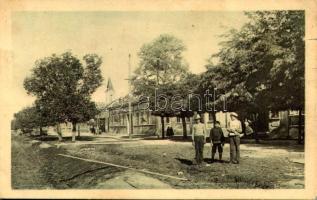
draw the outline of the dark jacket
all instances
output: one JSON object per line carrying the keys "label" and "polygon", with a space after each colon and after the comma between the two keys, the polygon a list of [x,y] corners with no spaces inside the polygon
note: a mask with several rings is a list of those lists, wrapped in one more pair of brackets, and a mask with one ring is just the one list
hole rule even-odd
{"label": "dark jacket", "polygon": [[210,131],[210,140],[214,143],[224,143],[225,139],[222,129],[219,127],[214,127],[216,128],[212,128]]}

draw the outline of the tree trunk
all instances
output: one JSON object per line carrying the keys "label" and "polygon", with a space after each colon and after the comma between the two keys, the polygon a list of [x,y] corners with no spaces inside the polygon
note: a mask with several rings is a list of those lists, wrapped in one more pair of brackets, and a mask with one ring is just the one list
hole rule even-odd
{"label": "tree trunk", "polygon": [[217,121],[216,117],[216,113],[213,109],[212,113],[213,121],[213,127],[215,128],[216,121]]}
{"label": "tree trunk", "polygon": [[76,132],[76,127],[77,123],[76,122],[72,122],[72,132]]}
{"label": "tree trunk", "polygon": [[61,142],[63,140],[62,135],[61,126],[60,128],[60,124],[59,122],[56,126],[56,129],[59,141]]}
{"label": "tree trunk", "polygon": [[253,125],[254,123],[253,129],[254,127],[254,134],[253,132],[254,135],[255,143],[259,144],[257,143],[259,143],[258,134],[257,134],[259,130],[258,125],[259,127],[258,122],[259,118],[258,114],[255,114],[254,120]]}
{"label": "tree trunk", "polygon": [[162,132],[162,139],[165,139],[165,131],[164,122],[164,118],[165,117],[161,116],[161,120]]}
{"label": "tree trunk", "polygon": [[109,134],[110,130],[110,119],[109,117],[107,124],[107,131]]}
{"label": "tree trunk", "polygon": [[43,136],[44,135],[43,132],[42,126],[39,127],[40,131],[40,136]]}
{"label": "tree trunk", "polygon": [[258,127],[260,131],[264,132],[268,130],[269,116],[268,117],[269,113],[269,112],[265,110],[264,110],[260,112],[259,111],[258,120]]}
{"label": "tree trunk", "polygon": [[72,142],[75,142],[76,140],[76,122],[72,122]]}
{"label": "tree trunk", "polygon": [[78,139],[80,136],[80,124],[78,124],[77,133],[78,131]]}
{"label": "tree trunk", "polygon": [[255,134],[256,138],[255,136],[256,143],[259,143],[259,138],[257,133],[260,132],[265,132],[268,130],[269,116],[269,112],[267,110],[263,110],[258,113],[258,114],[256,126],[256,132]]}
{"label": "tree trunk", "polygon": [[183,139],[187,139],[187,129],[186,120],[185,116],[182,116],[181,119],[182,119],[183,133]]}
{"label": "tree trunk", "polygon": [[287,111],[287,139],[290,139],[290,121],[291,123],[290,118],[290,114],[288,109]]}
{"label": "tree trunk", "polygon": [[[134,124],[133,119],[133,114],[131,114],[131,119],[130,124],[131,130],[130,128],[131,132],[131,136],[133,136],[134,131],[133,122]],[[133,112],[132,111],[132,113],[133,113]]]}
{"label": "tree trunk", "polygon": [[298,131],[298,144],[301,144],[302,142],[302,109],[300,109],[299,112],[299,116]]}
{"label": "tree trunk", "polygon": [[246,135],[246,123],[245,125],[246,118],[244,115],[241,119],[241,121],[242,133]]}

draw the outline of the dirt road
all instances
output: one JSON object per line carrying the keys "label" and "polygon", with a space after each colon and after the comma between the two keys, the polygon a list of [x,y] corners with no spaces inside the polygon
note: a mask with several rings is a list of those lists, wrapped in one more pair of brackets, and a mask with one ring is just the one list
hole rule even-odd
{"label": "dirt road", "polygon": [[[205,164],[199,167],[193,164],[194,150],[189,142],[178,142],[167,140],[121,140],[109,138],[87,141],[79,141],[75,143],[68,142],[60,143],[56,141],[48,141],[42,142],[23,136],[12,136],[12,187],[19,189],[40,189],[49,188],[62,189],[73,188],[84,189],[101,188],[105,189],[116,188],[142,189],[151,188],[260,188],[264,189],[275,188],[304,188],[304,178],[303,147],[276,145],[265,145],[245,144],[241,145],[241,165],[233,165],[226,163],[217,163],[208,164],[210,157],[210,146],[206,145],[204,150]],[[91,163],[70,158],[61,157],[57,154],[64,154],[131,167],[140,170],[146,170],[177,177],[183,177],[190,180],[186,181],[177,180],[104,165],[96,163]],[[229,145],[226,144],[224,150],[224,160],[229,160]]]}
{"label": "dirt road", "polygon": [[59,156],[60,153],[68,153],[61,148],[56,148],[56,146],[30,139],[23,136],[12,136],[12,187],[15,189],[50,189],[84,188],[111,189],[115,188],[122,189],[136,189],[159,188],[170,188],[169,185],[157,179],[144,174],[129,170],[124,170],[114,167],[97,164],[88,163],[84,161],[76,160]]}

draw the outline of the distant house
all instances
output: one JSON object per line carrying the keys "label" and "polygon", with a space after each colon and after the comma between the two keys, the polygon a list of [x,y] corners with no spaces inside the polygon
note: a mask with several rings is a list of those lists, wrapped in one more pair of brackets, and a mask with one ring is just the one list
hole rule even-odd
{"label": "distant house", "polygon": [[301,127],[299,127],[299,111],[293,110],[288,110],[286,111],[282,111],[270,112],[269,115],[269,128],[270,136],[271,138],[292,139],[296,139],[298,138],[299,128],[303,129],[302,130],[302,132],[304,132],[305,116],[306,115],[302,114],[302,123]]}
{"label": "distant house", "polygon": [[[96,118],[97,126],[99,132],[104,133],[128,134],[129,113],[128,106],[129,100],[127,96],[113,100],[114,96],[114,88],[110,79],[108,79],[106,93],[106,104],[98,104],[98,109],[100,110],[100,114]],[[146,109],[147,103],[140,103],[136,97],[130,97],[131,102],[132,122],[133,123],[132,130],[133,134],[154,135],[161,136],[161,121],[160,116],[156,116],[148,109]],[[268,130],[270,138],[285,138],[296,139],[298,136],[298,111],[280,111],[278,112],[269,112]],[[179,135],[183,135],[183,129],[181,117],[164,117],[165,129],[169,127],[173,127],[174,134]],[[216,118],[220,123],[222,128],[226,128],[230,119],[230,112],[220,112],[222,111],[216,113]],[[213,120],[212,113],[206,113],[200,113],[207,130],[208,132],[213,126]],[[193,117],[186,117],[187,134],[191,135],[191,126],[193,122]],[[227,136],[227,132],[225,132],[225,136]]]}
{"label": "distant house", "polygon": [[[98,128],[101,133],[107,132],[111,133],[126,134],[128,133],[129,114],[128,105],[129,100],[127,96],[110,101],[108,100],[113,98],[114,88],[112,84],[110,78],[107,83],[106,98],[106,104],[99,104],[98,108],[101,112],[96,118]],[[138,99],[134,97],[130,97],[131,102],[132,122],[133,123],[132,130],[133,134],[154,135],[161,136],[162,131],[161,130],[162,126],[160,116],[156,116],[148,109],[146,109],[147,104],[138,101]],[[165,133],[168,127],[173,127],[174,134],[179,135],[183,135],[183,129],[182,122],[180,117],[164,117]],[[220,121],[222,127],[227,127],[228,122],[230,118],[230,113],[224,112],[217,112],[216,117],[217,121]],[[206,113],[208,112],[200,114],[202,118],[208,132],[213,126],[213,120],[212,113]],[[187,134],[190,135],[191,133],[191,128],[193,121],[193,116],[186,118]]]}
{"label": "distant house", "polygon": [[[101,132],[106,132],[126,134],[128,133],[129,114],[128,105],[128,97],[126,97],[117,99],[111,102],[110,104],[102,106],[98,106],[101,112],[97,117],[97,124]],[[139,134],[156,135],[156,121],[157,121],[156,117],[152,115],[151,111],[142,108],[142,105],[139,105],[136,99],[131,99],[132,103],[132,114],[133,132]]]}
{"label": "distant house", "polygon": [[[101,132],[106,132],[124,134],[128,134],[128,125],[129,121],[128,119],[129,115],[128,110],[128,96],[118,99],[114,101],[107,105],[99,105],[100,114],[96,117],[99,128]],[[133,125],[132,129],[134,134],[156,135],[160,136],[162,131],[161,130],[161,121],[160,116],[156,116],[148,109],[146,109],[147,103],[139,103],[136,98],[132,98],[131,101],[132,121]],[[182,135],[183,131],[182,122],[180,117],[164,117],[165,129],[172,127],[176,135]],[[230,113],[223,112],[219,112],[215,114],[218,122],[219,120],[222,126],[222,127],[226,127],[228,122]],[[213,127],[213,119],[211,113],[203,113],[201,115],[208,131]],[[186,122],[188,135],[190,135],[191,125],[193,121],[193,117],[187,117]]]}

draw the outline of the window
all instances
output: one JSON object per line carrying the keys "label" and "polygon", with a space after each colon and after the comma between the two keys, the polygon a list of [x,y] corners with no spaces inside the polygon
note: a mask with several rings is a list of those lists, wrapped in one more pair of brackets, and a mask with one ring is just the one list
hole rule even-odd
{"label": "window", "polygon": [[126,121],[125,116],[125,114],[122,114],[121,120],[122,120],[121,124],[124,125],[125,125],[125,119]]}
{"label": "window", "polygon": [[169,117],[166,117],[166,123],[170,123],[170,121]]}
{"label": "window", "polygon": [[[295,116],[297,115],[292,115],[294,116],[290,116],[289,118],[289,122],[290,124],[288,125],[293,126],[299,126],[300,122],[299,119],[299,115]],[[305,120],[303,116],[301,119],[301,126],[304,126],[305,122]]]}
{"label": "window", "polygon": [[289,113],[289,115],[299,115],[299,111],[297,110],[290,110]]}
{"label": "window", "polygon": [[114,119],[115,124],[116,124],[117,126],[120,121],[120,116],[117,114],[115,114]]}
{"label": "window", "polygon": [[139,125],[139,121],[140,115],[139,113],[136,113],[136,125]]}
{"label": "window", "polygon": [[145,112],[142,112],[141,117],[140,121],[141,119],[141,124],[147,124],[148,122],[148,120]]}
{"label": "window", "polygon": [[273,119],[279,119],[279,112],[277,111],[270,111],[270,118]]}

